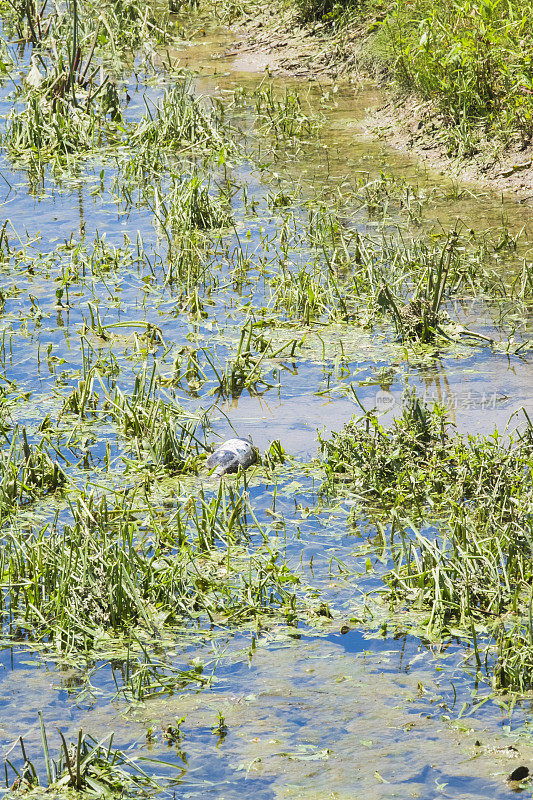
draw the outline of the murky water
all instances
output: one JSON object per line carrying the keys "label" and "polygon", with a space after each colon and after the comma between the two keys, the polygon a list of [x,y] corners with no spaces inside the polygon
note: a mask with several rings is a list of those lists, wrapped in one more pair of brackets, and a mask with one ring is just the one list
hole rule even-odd
{"label": "murky water", "polygon": [[[160,649],[163,668],[186,668],[196,658],[214,679],[204,690],[177,686],[173,692],[155,691],[140,703],[123,693],[125,656],[58,666],[28,648],[5,647],[0,653],[0,747],[5,755],[20,735],[38,764],[40,749],[39,709],[57,748],[56,726],[73,738],[80,727],[98,739],[114,730],[116,746],[147,759],[145,766],[164,778],[168,797],[336,798],[506,798],[514,792],[505,779],[517,764],[533,764],[526,703],[515,710],[513,719],[492,699],[471,716],[473,705],[489,694],[489,686],[476,683],[475,670],[464,647],[454,642],[445,649],[401,632],[402,620],[387,620],[381,609],[372,620],[362,607],[364,592],[378,586],[383,565],[379,549],[363,531],[346,529],[347,503],[308,517],[302,510],[315,505],[319,477],[303,463],[317,455],[317,431],[337,430],[359,410],[351,388],[366,407],[380,403],[385,423],[398,411],[405,386],[415,386],[421,395],[447,403],[460,431],[492,432],[523,406],[533,415],[533,368],[531,356],[476,345],[447,348],[436,358],[415,357],[401,350],[390,335],[377,336],[360,327],[343,334],[344,358],[334,352],[341,335],[334,324],[309,340],[296,357],[282,360],[263,393],[216,399],[209,380],[191,392],[180,387],[179,400],[189,408],[207,408],[215,435],[250,435],[263,452],[275,438],[300,462],[280,470],[275,511],[285,515],[288,559],[319,587],[336,614],[316,629],[266,627],[255,636],[220,625],[185,633]],[[81,375],[85,350],[92,342],[94,358],[114,356],[124,392],[131,390],[135,368],[154,364],[162,376],[171,371],[176,348],[192,346],[211,348],[223,362],[235,345],[249,308],[259,307],[265,298],[260,280],[238,290],[213,290],[205,318],[188,318],[159,272],[112,266],[90,285],[72,280],[70,298],[57,299],[61,259],[29,275],[25,260],[56,252],[57,243],[103,238],[117,248],[140,235],[150,256],[164,251],[161,231],[150,208],[120,203],[121,160],[99,155],[60,182],[48,173],[38,186],[2,156],[3,216],[24,241],[27,233],[34,241],[17,267],[2,267],[2,287],[8,294],[0,325],[6,347],[4,378],[16,382],[18,394],[28,393],[12,414],[33,436],[46,415],[56,416]],[[232,203],[236,230],[224,238],[226,253],[243,246],[253,258],[270,252],[260,241],[274,235],[284,216],[267,201],[272,192],[299,187],[292,209],[296,218],[306,216],[305,199],[326,191],[346,199],[348,225],[369,235],[398,225],[422,238],[457,224],[477,232],[506,228],[512,235],[531,224],[531,210],[489,194],[454,186],[370,139],[363,129],[364,112],[377,98],[373,88],[357,93],[343,86],[321,104],[325,120],[319,142],[269,154],[268,170],[237,159],[225,168],[235,185],[245,185],[258,210],[253,214],[237,192]],[[222,57],[229,39],[221,34],[177,47],[172,57],[195,72],[198,92],[224,98],[240,85],[252,92],[263,79]],[[417,185],[427,198],[415,223],[394,203],[385,223],[350,201],[356,176],[378,177],[382,171]],[[67,452],[70,470],[79,484],[98,482],[99,475],[82,461],[87,449],[95,466],[103,456],[107,442],[116,461],[124,450],[111,426],[93,424]],[[456,302],[461,323],[501,341],[510,331],[496,321],[490,302]],[[98,301],[103,323],[131,322],[110,345],[79,333],[89,316],[88,303]],[[156,100],[170,80],[163,71],[147,87],[126,78],[131,120],[143,112],[143,93]],[[131,333],[139,322],[155,324],[170,347],[148,354]],[[255,479],[248,490],[261,520],[271,504],[274,487]],[[165,744],[161,728],[183,717],[181,744]],[[221,286],[233,279],[223,253],[215,258]],[[298,85],[318,107],[327,87]],[[46,519],[50,509],[43,501],[22,519]],[[180,481],[170,480],[159,488],[161,497],[180,493]],[[525,336],[532,323],[522,313],[516,336]],[[215,732],[218,713],[224,716],[227,734]],[[336,575],[332,558],[349,567]],[[275,79],[276,88],[293,87],[294,82]],[[5,86],[2,109],[9,109]]]}

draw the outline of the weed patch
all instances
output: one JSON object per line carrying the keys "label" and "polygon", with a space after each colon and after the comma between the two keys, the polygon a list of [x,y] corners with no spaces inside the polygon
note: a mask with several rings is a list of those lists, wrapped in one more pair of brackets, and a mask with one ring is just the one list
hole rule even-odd
{"label": "weed patch", "polygon": [[[46,776],[39,775],[22,737],[18,738],[23,762],[19,769],[17,765],[18,757],[10,754],[4,761],[6,785],[17,796],[40,797],[44,791],[57,798],[85,797],[92,798],[119,794],[124,797],[145,797],[163,789],[160,783],[145,772],[135,759],[130,758],[123,752],[113,747],[113,734],[100,742],[79,730],[77,740],[67,744],[64,734],[59,730],[61,744],[57,756],[53,758],[50,751],[47,734],[40,714],[42,744]],[[13,782],[10,787],[9,776]]]}
{"label": "weed patch", "polygon": [[420,0],[412,6],[394,4],[381,24],[379,38],[390,54],[388,64],[399,82],[429,99],[436,99],[442,113],[457,125],[464,121],[470,125],[482,124],[487,132],[508,136],[510,132],[517,131],[529,141],[533,108],[531,93],[533,74],[531,69],[532,41],[527,32],[533,8],[526,1],[508,0],[504,3],[446,2],[437,9]]}
{"label": "weed patch", "polygon": [[104,645],[108,639],[133,633],[150,638],[173,625],[205,618],[236,624],[273,615],[293,617],[302,607],[294,594],[299,578],[291,572],[255,521],[244,498],[231,491],[228,497],[222,487],[210,501],[201,493],[198,501],[191,497],[165,521],[152,513],[147,505],[136,505],[135,492],[129,499],[125,495],[113,505],[90,496],[80,496],[72,511],[72,523],[51,531],[46,528],[27,535],[11,531],[3,549],[0,580],[4,591],[4,631],[15,639],[45,643],[55,651],[86,650]]}
{"label": "weed patch", "polygon": [[407,602],[413,609],[430,611],[423,624],[429,637],[456,635],[472,638],[479,667],[483,659],[495,687],[524,691],[533,684],[530,608],[533,542],[532,518],[533,504],[532,472],[533,440],[531,425],[517,438],[454,436],[441,407],[428,408],[412,395],[407,401],[402,416],[386,431],[371,413],[322,443],[328,477],[323,490],[344,486],[357,497],[358,509],[389,524],[392,569],[383,576],[391,602]]}
{"label": "weed patch", "polygon": [[58,463],[51,458],[46,444],[43,440],[39,445],[29,445],[25,429],[22,428],[14,432],[9,449],[0,452],[1,473],[0,482],[0,520],[3,515],[8,515],[14,510],[56,491],[65,484],[67,479],[65,473]]}

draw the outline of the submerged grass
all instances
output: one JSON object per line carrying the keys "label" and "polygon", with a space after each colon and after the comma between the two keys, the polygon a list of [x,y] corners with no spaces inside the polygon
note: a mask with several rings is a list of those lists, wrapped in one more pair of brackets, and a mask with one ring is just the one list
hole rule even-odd
{"label": "submerged grass", "polygon": [[111,395],[108,391],[102,409],[110,415],[121,432],[133,442],[133,453],[135,460],[125,459],[129,470],[153,470],[160,467],[174,474],[197,472],[207,449],[206,440],[207,418],[201,413],[195,414],[187,413],[170,398],[157,396],[155,369],[149,374],[144,371],[136,376],[131,396],[127,396],[117,387]]}
{"label": "submerged grass", "polygon": [[2,143],[9,155],[16,160],[36,160],[39,164],[52,158],[64,159],[117,141],[117,129],[114,123],[103,125],[101,109],[87,109],[73,107],[68,101],[60,100],[53,103],[47,103],[37,96],[31,96],[23,109],[15,109],[10,118]]}
{"label": "submerged grass", "polygon": [[321,117],[309,109],[304,109],[300,95],[296,90],[287,89],[281,95],[275,91],[273,85],[270,83],[257,89],[253,95],[258,126],[261,131],[268,133],[281,142],[287,143],[288,141],[316,136],[321,121]]}
{"label": "submerged grass", "polygon": [[[212,391],[221,398],[239,398],[246,389],[251,396],[265,393],[271,386],[271,378],[266,378],[266,373],[277,369],[276,359],[283,355],[291,359],[300,343],[297,338],[284,343],[277,347],[261,332],[261,327],[250,320],[243,326],[235,354],[226,360],[225,364],[221,363],[216,353],[204,348],[201,354],[214,374],[215,384]],[[206,373],[202,369],[202,377],[207,380]]]}
{"label": "submerged grass", "polygon": [[72,523],[27,533],[12,528],[4,543],[1,561],[4,637],[46,644],[53,652],[104,648],[111,637],[130,636],[156,638],[173,626],[202,619],[234,625],[271,616],[291,619],[306,610],[295,594],[298,580],[256,521],[245,497],[221,486],[215,496],[209,501],[202,492],[179,503],[171,514],[162,515],[151,509],[148,500],[137,502],[135,490],[109,503],[105,497],[99,500],[92,495],[80,495],[72,509]]}

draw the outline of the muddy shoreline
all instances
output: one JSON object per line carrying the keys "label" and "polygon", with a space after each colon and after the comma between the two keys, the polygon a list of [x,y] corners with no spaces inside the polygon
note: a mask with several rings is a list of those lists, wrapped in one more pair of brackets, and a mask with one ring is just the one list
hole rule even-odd
{"label": "muddy shoreline", "polygon": [[266,72],[272,75],[310,80],[342,82],[352,84],[356,93],[363,82],[372,81],[389,98],[368,111],[365,127],[369,134],[385,141],[400,152],[415,156],[431,168],[460,182],[502,193],[514,201],[533,206],[533,144],[525,148],[519,141],[501,150],[497,142],[488,140],[483,145],[483,150],[470,157],[460,157],[447,151],[442,135],[445,125],[432,104],[414,96],[402,94],[383,77],[372,75],[360,64],[359,56],[364,39],[362,29],[355,28],[344,33],[342,45],[338,37],[324,35],[324,24],[300,27],[293,12],[270,10],[260,15],[241,18],[230,26],[237,40],[225,53],[225,58],[232,61],[232,70],[247,72]]}

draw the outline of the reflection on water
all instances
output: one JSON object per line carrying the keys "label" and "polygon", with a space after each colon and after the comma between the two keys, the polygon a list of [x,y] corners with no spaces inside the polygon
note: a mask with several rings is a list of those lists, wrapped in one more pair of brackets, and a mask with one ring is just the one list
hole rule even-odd
{"label": "reflection on water", "polygon": [[[111,678],[94,680],[95,704],[73,702],[68,693],[73,678],[17,665],[2,680],[2,718],[10,723],[4,726],[3,740],[10,741],[8,727],[21,733],[32,756],[39,749],[40,737],[34,709],[42,707],[53,747],[59,743],[53,726],[58,725],[73,738],[79,725],[100,738],[115,730],[115,744],[127,748],[130,755],[139,753],[171,764],[157,768],[171,778],[183,773],[179,791],[183,797],[204,797],[208,791],[224,797],[297,798],[353,797],[354,793],[377,799],[402,796],[479,798],[510,796],[504,777],[521,762],[532,757],[531,748],[521,745],[517,752],[484,731],[478,719],[451,727],[445,722],[449,712],[442,690],[448,679],[436,680],[431,656],[413,638],[408,642],[361,640],[360,635],[351,631],[340,640],[341,634],[277,643],[258,648],[250,661],[237,651],[222,664],[213,691],[181,693],[147,702],[123,715],[119,705],[108,702]],[[178,747],[165,744],[161,729],[184,716],[183,740]],[[222,741],[211,731],[219,713],[223,714],[228,732]],[[146,730],[153,729],[152,741],[146,745]]]}
{"label": "reflection on water", "polygon": [[[212,688],[199,692],[187,688],[131,704],[117,691],[125,680],[123,663],[100,663],[57,668],[22,650],[0,650],[0,738],[4,753],[21,734],[33,756],[41,751],[37,711],[41,708],[53,747],[58,747],[57,725],[74,738],[79,726],[98,738],[115,730],[115,744],[131,753],[165,760],[156,769],[179,782],[179,797],[334,798],[505,798],[512,793],[504,778],[517,763],[517,752],[496,736],[506,717],[490,703],[479,718],[458,719],[461,704],[471,705],[475,678],[464,668],[459,648],[430,649],[414,637],[374,636],[377,622],[359,617],[361,574],[335,584],[326,571],[334,556],[348,563],[355,541],[346,532],[346,508],[335,521],[306,518],[301,509],[313,501],[313,479],[295,472],[282,478],[278,508],[292,517],[297,534],[287,546],[295,563],[301,562],[345,612],[345,633],[339,620],[325,621],[322,632],[262,630],[255,648],[244,635],[212,630],[166,651],[167,662],[187,665],[196,657],[215,673]],[[287,452],[306,460],[317,456],[317,431],[338,430],[360,407],[377,407],[385,424],[398,412],[404,387],[415,386],[420,394],[448,405],[459,430],[488,432],[504,427],[510,415],[524,406],[533,416],[533,369],[529,355],[508,355],[487,345],[447,348],[435,358],[402,353],[390,336],[379,338],[356,328],[340,365],[333,352],[338,336],[332,325],[318,339],[309,333],[300,358],[279,364],[269,390],[216,400],[209,385],[180,393],[188,407],[209,406],[215,433],[250,435],[261,451],[278,438]],[[63,399],[56,387],[77,385],[83,358],[109,358],[106,342],[80,337],[89,304],[99,297],[105,322],[151,321],[175,347],[217,347],[222,359],[228,352],[227,339],[235,340],[251,300],[237,291],[227,307],[223,295],[205,319],[190,320],[179,308],[175,294],[147,272],[109,268],[89,291],[85,285],[58,307],[56,282],[43,274],[29,275],[22,264],[14,273],[4,269],[5,286],[18,287],[7,301],[2,326],[11,336],[5,375],[28,394],[19,419],[33,432],[47,415],[58,415]],[[526,209],[496,197],[465,192],[454,198],[455,187],[368,138],[361,123],[367,108],[377,100],[375,91],[340,88],[335,106],[325,105],[326,124],[320,143],[281,158],[265,173],[247,163],[232,167],[232,181],[247,182],[261,213],[255,217],[234,198],[237,235],[250,232],[250,252],[259,252],[260,239],[273,234],[278,220],[265,201],[278,177],[287,185],[298,185],[301,197],[294,214],[306,215],[305,198],[327,190],[351,197],[355,177],[389,172],[416,182],[431,197],[413,228],[420,237],[456,224],[481,230],[501,226],[503,214],[512,233],[531,222]],[[63,183],[47,174],[39,185],[3,159],[3,210],[17,231],[35,237],[31,253],[51,254],[59,243],[103,237],[115,248],[140,236],[152,257],[161,245],[151,211],[135,203],[125,212],[111,190],[121,166],[101,155]],[[189,43],[175,51],[181,65],[199,69],[198,91],[218,96],[240,85],[254,89],[261,77],[232,71],[230,61],[221,58],[228,39],[221,33],[196,45]],[[132,388],[132,367],[150,359],[129,330],[115,356],[125,392]],[[483,304],[460,311],[462,323],[492,335],[497,327]],[[161,728],[185,716],[184,740],[178,749],[163,743]],[[142,111],[144,87],[127,80],[130,119]],[[366,233],[379,230],[378,221],[365,210],[352,213],[353,226]],[[274,487],[253,485],[249,490],[259,509],[269,504]],[[106,443],[118,448],[110,430],[100,425],[93,455],[101,457]],[[211,732],[220,711],[229,730],[223,739]],[[172,367],[172,357],[158,356],[153,360],[163,375]],[[525,762],[533,753],[529,745],[519,744],[520,756]],[[396,207],[384,227],[405,219]],[[318,104],[322,88],[311,87],[311,99]],[[239,236],[230,235],[227,251],[237,246]],[[157,97],[162,86],[150,87],[149,97]],[[261,301],[260,286],[248,294]],[[28,323],[31,294],[34,312]],[[91,441],[81,442],[79,456]]]}

